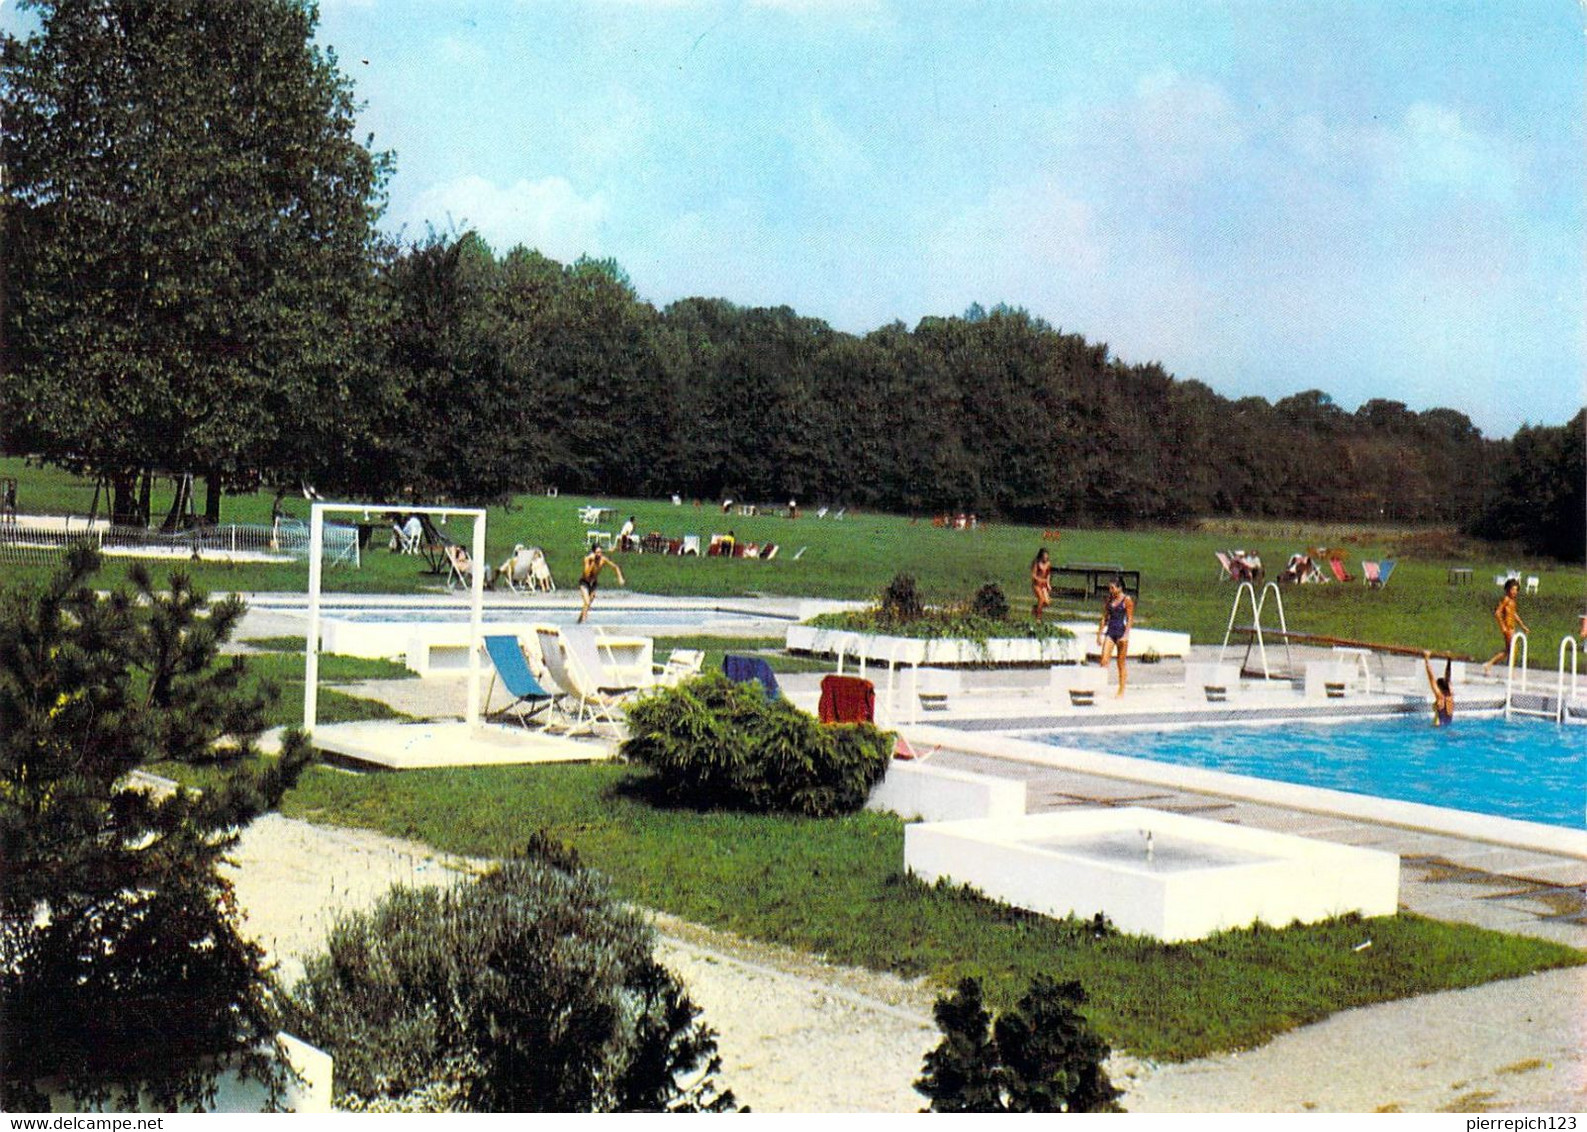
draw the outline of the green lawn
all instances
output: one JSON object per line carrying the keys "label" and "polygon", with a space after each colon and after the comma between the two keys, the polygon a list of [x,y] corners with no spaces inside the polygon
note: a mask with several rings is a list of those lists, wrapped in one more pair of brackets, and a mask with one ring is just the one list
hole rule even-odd
{"label": "green lawn", "polygon": [[[283,807],[290,816],[372,828],[467,854],[507,855],[539,827],[571,843],[629,899],[722,929],[820,952],[837,961],[926,976],[945,988],[966,973],[983,977],[994,1003],[1011,1004],[1037,972],[1083,981],[1092,997],[1092,1017],[1111,1042],[1145,1056],[1174,1059],[1254,1045],[1286,1029],[1351,1006],[1584,962],[1586,954],[1546,943],[1413,917],[1231,933],[1194,945],[1166,946],[1015,912],[955,890],[924,887],[902,875],[902,824],[893,817],[865,814],[828,822],[657,808],[643,798],[644,772],[629,768],[559,766],[352,776],[312,768]],[[1056,561],[1109,561],[1142,571],[1141,624],[1188,631],[1200,643],[1221,640],[1234,588],[1218,582],[1212,551],[1234,545],[1259,552],[1275,571],[1294,549],[1316,544],[1349,545],[1353,571],[1361,558],[1398,555],[1399,568],[1385,591],[1338,585],[1285,590],[1288,624],[1296,630],[1487,656],[1493,650],[1491,574],[1508,565],[1542,576],[1542,594],[1521,602],[1539,644],[1533,662],[1552,664],[1552,642],[1576,628],[1587,570],[1536,563],[1429,532],[1219,522],[1180,531],[1066,531],[1052,544]],[[959,602],[988,580],[1000,583],[1018,612],[1027,598],[1026,568],[1044,532],[1014,525],[951,532],[899,517],[851,513],[845,520],[725,517],[715,507],[606,500],[643,531],[708,535],[733,529],[741,540],[779,542],[786,551],[772,562],[628,555],[621,559],[631,590],[732,597],[750,592],[869,599],[899,571],[914,573],[927,600]],[[584,540],[578,499],[527,497],[489,512],[490,558],[499,561],[516,542],[541,544],[562,584],[570,582]],[[374,550],[361,568],[327,572],[328,588],[363,592],[420,592],[440,586],[414,559]],[[0,473],[20,476],[22,510],[86,511],[93,489],[60,473],[0,460]],[[195,565],[190,572],[209,590],[304,590],[306,567]],[[277,723],[297,722],[302,677],[301,642],[285,639],[254,644],[279,651],[251,659],[256,674],[282,686]],[[323,690],[321,719],[356,719],[391,714],[373,702]],[[334,681],[400,674],[385,663],[325,658],[322,678]],[[227,520],[265,522],[270,495],[228,498]],[[776,640],[732,643],[682,636],[660,640],[658,648],[762,649]],[[1471,565],[1479,584],[1456,588],[1444,581],[1451,564]],[[8,570],[6,586],[28,584],[42,569]],[[113,581],[127,566],[113,562],[105,573]]]}
{"label": "green lawn", "polygon": [[[1533,629],[1533,665],[1552,669],[1558,640],[1575,632],[1587,599],[1587,569],[1535,560],[1436,531],[1219,520],[1180,530],[1065,530],[1052,547],[1055,561],[1115,562],[1143,573],[1143,590],[1136,614],[1142,625],[1190,632],[1198,644],[1222,640],[1235,588],[1219,581],[1213,551],[1234,545],[1259,553],[1274,574],[1293,551],[1318,544],[1348,547],[1350,569],[1359,576],[1359,560],[1395,556],[1400,564],[1385,590],[1369,590],[1361,584],[1289,587],[1282,592],[1288,624],[1295,631],[1449,651],[1485,659],[1499,647],[1491,612],[1498,595],[1491,578],[1510,566],[1541,578],[1540,595],[1521,598],[1522,614]],[[717,506],[604,499],[622,518],[634,514],[638,530],[702,536],[734,530],[741,541],[778,542],[785,551],[772,561],[644,555],[621,556],[629,589],[648,593],[735,596],[753,593],[867,599],[875,596],[896,572],[913,573],[929,601],[960,601],[988,580],[1000,583],[1017,612],[1028,602],[1028,565],[1044,533],[1032,527],[992,524],[973,531],[943,530],[903,517],[851,512],[845,519],[722,516]],[[499,563],[517,542],[542,545],[557,579],[566,587],[573,581],[585,531],[577,510],[590,499],[528,496],[488,511],[488,556]],[[434,591],[442,584],[416,558],[389,554],[383,544],[365,555],[362,568],[328,570],[325,583],[331,590],[392,593]],[[22,510],[87,510],[93,487],[55,470],[24,467],[20,460],[0,460],[0,475],[19,476]],[[209,590],[305,590],[307,571],[303,565],[186,566]],[[267,522],[272,495],[227,496],[225,520]],[[1447,584],[1447,569],[1455,564],[1473,567],[1475,584],[1457,587]],[[40,568],[16,568],[6,585],[41,577]],[[447,529],[466,541],[468,524],[454,520]],[[297,498],[287,503],[299,516],[307,515],[307,504]],[[109,564],[106,578],[121,576],[125,562]]]}
{"label": "green lawn", "polygon": [[364,826],[458,853],[497,856],[512,853],[538,828],[570,843],[629,900],[745,936],[782,942],[846,963],[928,977],[945,989],[967,974],[983,978],[993,1003],[1011,1005],[1036,973],[1081,980],[1091,997],[1090,1015],[1110,1043],[1143,1056],[1178,1060],[1257,1044],[1280,1032],[1349,1007],[1581,963],[1587,955],[1563,946],[1410,916],[1228,933],[1198,943],[1172,946],[1113,933],[1098,938],[1089,923],[1060,922],[995,905],[959,890],[921,885],[902,874],[902,823],[894,816],[865,813],[830,821],[661,808],[645,800],[646,771],[614,766],[543,766],[352,776],[311,769],[283,807],[288,815],[320,822]]}

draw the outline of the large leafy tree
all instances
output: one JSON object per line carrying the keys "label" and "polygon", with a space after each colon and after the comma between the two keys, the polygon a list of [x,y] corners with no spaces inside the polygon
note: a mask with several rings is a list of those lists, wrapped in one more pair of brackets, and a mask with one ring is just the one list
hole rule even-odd
{"label": "large leafy tree", "polygon": [[[260,1048],[274,1033],[270,980],[259,947],[241,937],[230,887],[217,868],[240,827],[279,798],[309,757],[305,740],[295,733],[280,758],[262,766],[252,757],[267,693],[249,683],[242,658],[218,655],[243,611],[235,598],[212,606],[179,575],[158,592],[139,569],[132,572],[136,592],[99,596],[86,584],[96,564],[94,553],[82,548],[39,594],[12,592],[0,600],[0,947],[0,1107],[38,1108],[48,1087],[89,1099],[145,1097],[156,1106],[203,1105],[218,1069],[226,1063],[268,1079],[272,1067]],[[159,790],[132,776],[139,768],[169,759],[206,766],[214,781],[203,792]]]}
{"label": "large leafy tree", "polygon": [[1587,440],[1587,410],[1582,410],[1564,427],[1534,426],[1521,428],[1495,470],[1491,495],[1484,513],[1473,523],[1473,532],[1485,537],[1518,541],[1530,552],[1550,555],[1566,562],[1580,563],[1587,545]]}
{"label": "large leafy tree", "polygon": [[389,161],[353,139],[356,107],[351,84],[312,39],[318,13],[302,0],[20,0],[38,19],[35,34],[5,41],[0,77],[7,232],[3,392],[7,442],[103,474],[116,486],[116,510],[126,517],[135,476],[151,467],[210,476],[209,509],[218,512],[220,486],[264,475],[308,475],[346,458],[346,409],[353,405],[371,307],[374,229]]}

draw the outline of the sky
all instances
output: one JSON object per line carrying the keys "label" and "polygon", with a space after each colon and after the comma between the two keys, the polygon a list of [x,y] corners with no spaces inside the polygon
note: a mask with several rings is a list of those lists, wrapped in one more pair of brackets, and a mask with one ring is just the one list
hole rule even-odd
{"label": "sky", "polygon": [[744,306],[789,306],[850,333],[1005,302],[1109,347],[1125,363],[1154,362],[1231,397],[1323,390],[1347,411],[1374,397],[1463,411],[1489,436],[1508,436],[1524,423],[1562,424],[1587,402],[1583,207],[1587,176],[1584,9],[1574,0],[1061,0],[964,3],[913,0],[321,0],[320,43],[334,50],[365,104],[360,127],[397,158],[384,225],[409,239],[476,228],[500,253],[521,242],[565,263],[584,255],[617,260],[643,298],[660,306],[689,295],[721,297]]}

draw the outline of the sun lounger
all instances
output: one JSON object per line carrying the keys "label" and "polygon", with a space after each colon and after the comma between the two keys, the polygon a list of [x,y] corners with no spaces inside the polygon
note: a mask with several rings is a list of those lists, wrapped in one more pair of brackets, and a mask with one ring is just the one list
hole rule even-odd
{"label": "sun lounger", "polygon": [[540,684],[515,636],[505,635],[486,635],[483,641],[494,668],[493,676],[485,697],[485,715],[492,714],[489,707],[491,696],[498,678],[509,694],[514,697],[513,702],[501,709],[501,713],[512,713],[527,730],[529,718],[555,705],[558,697]]}
{"label": "sun lounger", "polygon": [[655,682],[663,686],[671,687],[699,673],[702,669],[705,655],[703,650],[689,649],[673,649],[664,664],[654,665]]}
{"label": "sun lounger", "polygon": [[1394,560],[1387,560],[1382,563],[1363,561],[1362,565],[1364,582],[1369,588],[1381,588],[1386,585],[1395,565]]}
{"label": "sun lounger", "polygon": [[[1347,572],[1342,559],[1333,556],[1327,559],[1330,570],[1337,582],[1346,583],[1354,580],[1354,576]],[[1363,571],[1367,565],[1363,563]]]}
{"label": "sun lounger", "polygon": [[574,703],[569,734],[592,732],[602,722],[620,731],[623,722],[617,711],[632,693],[633,688],[615,689],[602,686],[603,673],[592,636],[581,640],[587,641],[587,649],[568,633],[554,627],[538,627],[537,632],[542,655],[553,681],[567,694],[566,699]]}

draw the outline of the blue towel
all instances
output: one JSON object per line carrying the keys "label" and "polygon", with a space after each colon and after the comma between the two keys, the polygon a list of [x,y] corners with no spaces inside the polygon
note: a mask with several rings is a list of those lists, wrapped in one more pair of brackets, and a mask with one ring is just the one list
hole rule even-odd
{"label": "blue towel", "polygon": [[729,679],[738,682],[758,681],[762,685],[767,699],[776,699],[781,695],[775,676],[765,658],[728,655],[723,658],[723,672]]}

